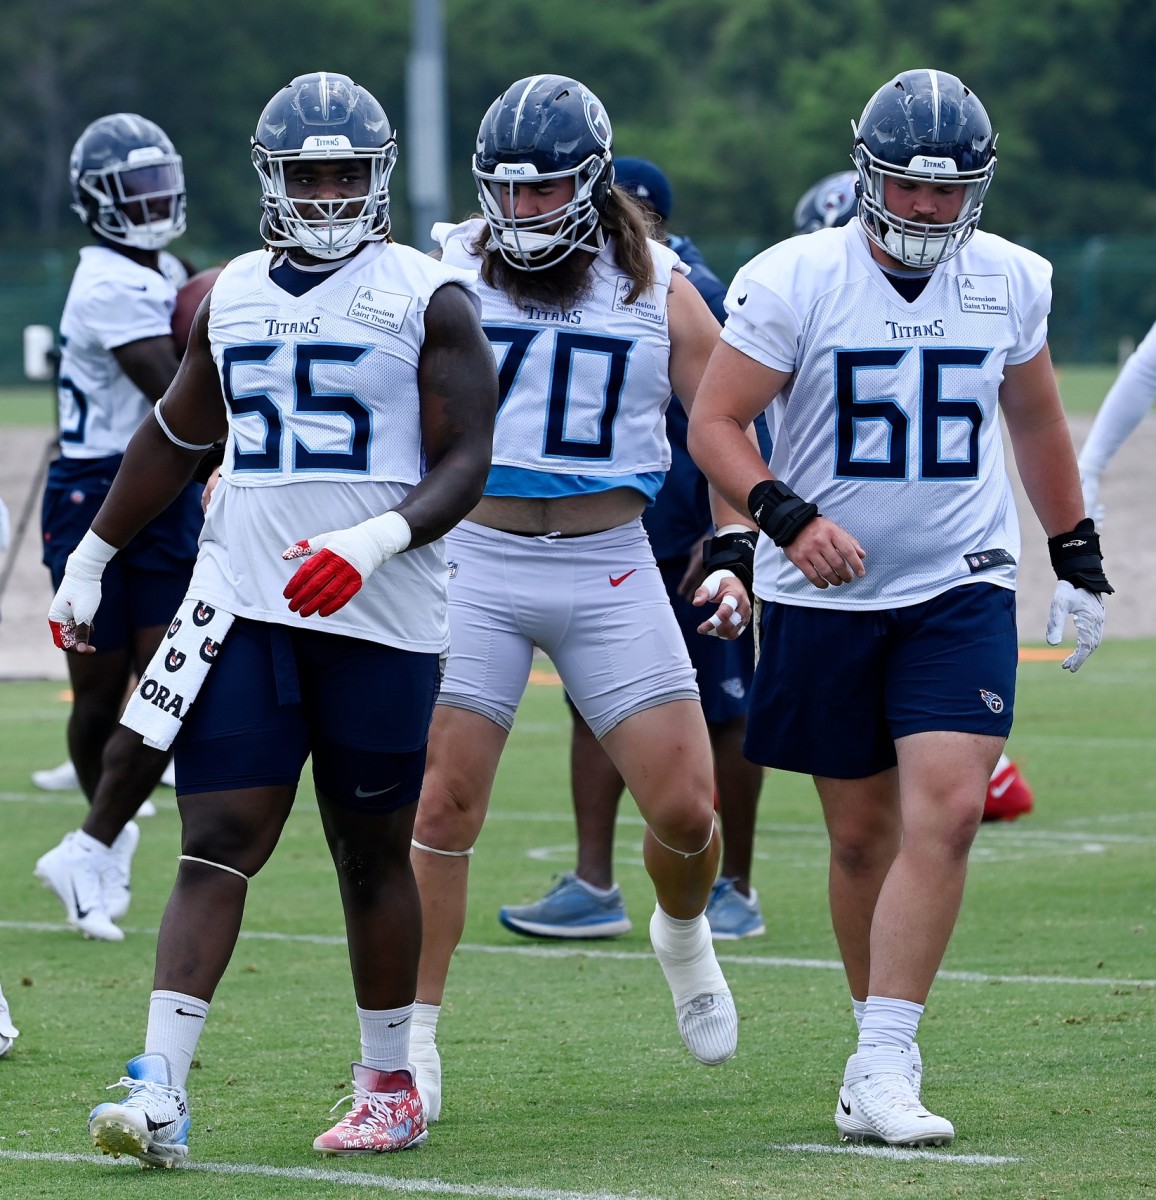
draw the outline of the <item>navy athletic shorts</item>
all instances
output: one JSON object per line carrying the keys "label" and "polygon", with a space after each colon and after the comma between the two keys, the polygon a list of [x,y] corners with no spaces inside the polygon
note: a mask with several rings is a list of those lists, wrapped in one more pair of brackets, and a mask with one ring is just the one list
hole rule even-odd
{"label": "navy athletic shorts", "polygon": [[384,812],[415,802],[420,792],[430,723],[440,680],[439,656],[402,650],[346,636],[238,618],[232,625],[174,744],[178,794],[297,784],[306,758],[312,753],[314,783],[329,799],[353,808]]}
{"label": "navy athletic shorts", "polygon": [[[200,503],[202,484],[190,483],[164,512],[143,528],[109,563],[102,576],[102,599],[93,622],[93,640],[98,652],[119,650],[131,644],[134,634],[141,629],[168,626],[186,594],[195,561],[202,518]],[[91,460],[57,458],[50,466],[42,506],[43,563],[50,569],[54,589],[62,583],[68,555],[77,547],[103,503],[121,461],[121,456]]]}
{"label": "navy athletic shorts", "polygon": [[760,658],[752,690],[744,752],[749,760],[771,767],[833,778],[857,779],[876,774],[896,765],[895,739],[920,732],[961,731],[1006,738],[1012,724],[1018,651],[1014,591],[980,582],[957,587],[910,607],[871,611],[824,609],[770,603],[763,605]]}

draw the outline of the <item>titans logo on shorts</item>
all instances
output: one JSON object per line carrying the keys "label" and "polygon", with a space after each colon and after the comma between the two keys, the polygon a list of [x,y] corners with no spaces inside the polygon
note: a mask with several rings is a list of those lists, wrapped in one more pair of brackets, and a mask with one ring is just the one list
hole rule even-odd
{"label": "titans logo on shorts", "polygon": [[895,740],[915,733],[952,730],[1006,738],[1012,726],[1018,646],[1013,590],[978,582],[957,587],[916,605],[875,611],[841,611],[771,603],[763,606],[761,654],[752,689],[744,754],[751,762],[824,777],[854,779],[873,775],[896,765]]}

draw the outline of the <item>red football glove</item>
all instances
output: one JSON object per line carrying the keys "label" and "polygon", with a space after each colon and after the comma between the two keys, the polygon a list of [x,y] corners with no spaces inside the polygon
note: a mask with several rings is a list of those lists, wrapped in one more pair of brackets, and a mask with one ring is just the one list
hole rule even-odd
{"label": "red football glove", "polygon": [[327,617],[338,611],[354,597],[372,572],[410,544],[411,530],[401,513],[392,510],[351,528],[333,531],[298,542],[281,552],[286,561],[307,557],[286,585],[283,594],[289,601],[289,608],[304,617],[316,615]]}

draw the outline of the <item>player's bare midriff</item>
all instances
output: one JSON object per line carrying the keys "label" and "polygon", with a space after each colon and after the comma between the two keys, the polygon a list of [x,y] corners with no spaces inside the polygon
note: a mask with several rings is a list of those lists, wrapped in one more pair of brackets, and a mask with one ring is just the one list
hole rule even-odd
{"label": "player's bare midriff", "polygon": [[571,536],[598,532],[624,524],[637,518],[646,507],[646,498],[633,488],[616,488],[605,492],[552,498],[508,497],[484,497],[469,515],[468,519],[482,525],[500,530],[533,536],[555,533]]}

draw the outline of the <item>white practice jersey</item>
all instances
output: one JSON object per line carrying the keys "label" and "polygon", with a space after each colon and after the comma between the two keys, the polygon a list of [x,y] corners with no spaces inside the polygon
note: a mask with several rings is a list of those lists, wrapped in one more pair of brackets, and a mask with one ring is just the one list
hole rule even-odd
{"label": "white practice jersey", "polygon": [[58,397],[61,454],[68,458],[92,459],[121,454],[153,404],[123,371],[112,351],[134,342],[170,334],[177,289],[187,280],[187,272],[174,254],[159,252],[159,271],[141,265],[118,251],[102,245],[81,248],[79,263],[70,286],[60,323],[60,363]]}
{"label": "white practice jersey", "polygon": [[904,301],[872,258],[858,219],[845,226],[790,239],[766,250],[739,271],[728,293],[724,341],[770,368],[794,374],[774,404],[772,473],[859,540],[867,555],[865,577],[834,589],[817,590],[765,535],[760,536],[756,560],[756,592],[764,599],[812,607],[879,609],[917,604],[963,582],[983,581],[1014,589],[1020,538],[1012,491],[1006,474],[998,414],[998,394],[1005,366],[1028,362],[1045,346],[1051,267],[1044,259],[997,236],[977,232],[958,255],[939,265],[915,302]]}
{"label": "white practice jersey", "polygon": [[397,506],[425,474],[417,377],[427,304],[438,286],[461,284],[475,300],[471,273],[445,266],[407,246],[376,242],[298,298],[268,278],[273,256],[262,250],[232,260],[214,283],[209,322],[209,337],[228,411],[229,430],[221,477],[208,509],[191,593],[236,615],[356,637],[419,652],[444,652],[448,642],[446,603],[447,570],[442,540],[401,553],[371,575],[359,593],[333,616],[302,618],[289,610],[282,589],[301,563],[282,561],[281,552],[296,541],[359,523]]}
{"label": "white practice jersey", "polygon": [[[573,309],[518,307],[506,294],[479,281],[483,321],[499,369],[499,409],[495,428],[493,466],[486,488],[486,494],[548,497],[631,485],[653,499],[671,462],[663,416],[671,395],[668,369],[670,350],[666,303],[672,273],[687,273],[675,252],[651,241],[656,278],[654,287],[627,305],[631,281],[614,263],[612,241],[592,261],[589,290]],[[455,227],[435,226],[434,233],[443,246],[443,261],[477,271],[481,264],[471,249],[485,225],[476,219]]]}

